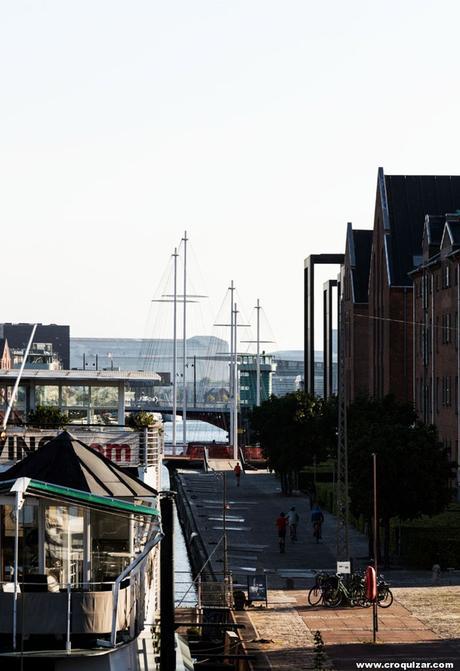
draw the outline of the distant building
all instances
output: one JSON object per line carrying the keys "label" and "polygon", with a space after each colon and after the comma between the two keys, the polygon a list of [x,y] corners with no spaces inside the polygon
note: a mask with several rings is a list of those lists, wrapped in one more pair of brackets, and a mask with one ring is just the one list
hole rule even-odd
{"label": "distant building", "polygon": [[[252,354],[248,354],[239,356],[240,406],[251,408],[256,405],[257,397],[257,356]],[[260,401],[262,402],[268,399],[272,394],[272,375],[276,369],[276,365],[273,361],[272,356],[264,353],[259,356],[260,374]]]}
{"label": "distant building", "polygon": [[10,351],[7,339],[3,338],[0,338],[0,369],[7,370],[12,368],[12,360]]}
{"label": "distant building", "polygon": [[[62,369],[61,361],[58,355],[53,351],[53,347],[51,343],[36,343],[34,342],[29,351],[26,364],[26,368],[30,368],[46,370],[57,370]],[[20,368],[23,362],[26,349],[24,346],[20,348],[16,348],[11,351],[12,365],[13,368]]]}
{"label": "distant building", "polygon": [[[61,368],[68,369],[70,366],[70,327],[66,325],[49,324],[49,325],[38,323],[33,342],[42,344],[44,346],[51,345],[52,351],[59,361]],[[0,326],[0,338],[6,338],[10,349],[18,352],[25,351],[34,325],[30,323],[2,323]]]}

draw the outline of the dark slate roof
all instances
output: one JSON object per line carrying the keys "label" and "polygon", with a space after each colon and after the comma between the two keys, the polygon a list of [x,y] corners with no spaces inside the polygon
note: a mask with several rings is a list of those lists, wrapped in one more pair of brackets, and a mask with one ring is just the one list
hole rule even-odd
{"label": "dark slate roof", "polygon": [[352,230],[353,237],[354,255],[355,264],[352,271],[354,299],[355,303],[368,303],[368,290],[370,263],[372,246],[373,230]]}
{"label": "dark slate roof", "polygon": [[414,268],[414,257],[420,257],[425,216],[430,213],[443,214],[460,210],[460,176],[391,176],[386,175],[385,180],[390,228],[388,253],[392,257],[389,259],[391,284],[397,286],[412,286],[408,273]]}
{"label": "dark slate roof", "polygon": [[119,497],[151,497],[156,495],[156,491],[138,479],[130,475],[101,454],[90,448],[66,431],[64,431],[6,471],[0,473],[0,481],[9,480],[21,477],[25,477],[102,496]]}

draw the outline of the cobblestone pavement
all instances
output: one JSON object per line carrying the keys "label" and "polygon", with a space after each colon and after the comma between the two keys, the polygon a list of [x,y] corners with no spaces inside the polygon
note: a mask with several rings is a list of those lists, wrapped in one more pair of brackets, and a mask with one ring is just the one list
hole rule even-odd
{"label": "cobblestone pavement", "polygon": [[400,603],[427,625],[442,638],[460,639],[460,586],[432,586],[428,587],[394,588],[393,593]]}
{"label": "cobblestone pavement", "polygon": [[[286,671],[295,669],[301,671],[315,669],[314,633],[307,627],[305,622],[296,609],[297,600],[292,593],[279,590],[270,592],[269,608],[252,608],[246,612],[255,630],[257,639],[251,642],[251,646],[256,645],[257,649],[264,652],[264,656],[267,663],[266,668],[275,670]],[[258,665],[257,669],[264,668]]]}

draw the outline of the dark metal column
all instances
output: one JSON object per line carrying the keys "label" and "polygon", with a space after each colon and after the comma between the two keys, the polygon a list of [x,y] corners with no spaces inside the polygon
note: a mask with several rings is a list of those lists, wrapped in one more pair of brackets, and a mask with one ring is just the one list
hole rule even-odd
{"label": "dark metal column", "polygon": [[306,258],[304,262],[304,382],[305,392],[315,394],[314,381],[314,373],[315,369],[314,354],[314,317],[315,313],[314,292],[314,277],[315,265],[321,265],[328,264],[339,265],[343,264],[344,258],[344,254],[315,254]]}
{"label": "dark metal column", "polygon": [[174,529],[173,506],[174,492],[162,492],[160,503],[161,519],[164,536],[160,545],[160,666],[162,671],[175,671],[176,667],[175,638],[175,631],[174,620],[175,616],[174,603],[174,563],[173,540]]}

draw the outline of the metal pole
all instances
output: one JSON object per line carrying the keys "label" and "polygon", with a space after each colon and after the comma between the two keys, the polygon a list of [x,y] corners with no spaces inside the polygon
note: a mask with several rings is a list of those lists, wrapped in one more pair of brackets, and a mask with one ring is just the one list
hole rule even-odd
{"label": "metal pole", "polygon": [[66,650],[67,654],[71,654],[71,642],[70,638],[71,626],[71,585],[68,581],[67,588],[67,627],[66,646]]}
{"label": "metal pole", "polygon": [[234,380],[233,369],[234,336],[233,321],[233,307],[234,287],[234,283],[232,279],[230,286],[230,354],[229,377],[229,390],[230,410],[229,439],[230,445],[234,446],[234,437],[233,432],[234,428],[233,415],[233,384]]}
{"label": "metal pole", "polygon": [[177,258],[178,256],[176,247],[173,254],[174,263],[173,306],[173,415],[172,438],[172,443],[173,455],[176,455],[176,425],[177,403]]}
{"label": "metal pole", "polygon": [[17,626],[17,611],[18,589],[18,579],[19,547],[19,521],[20,499],[21,493],[16,490],[15,507],[15,534],[14,557],[14,591],[13,614],[13,650],[16,650]]}
{"label": "metal pole", "polygon": [[377,593],[373,605],[373,642],[376,643],[376,633],[378,630],[378,616],[377,612],[378,604],[378,550],[377,543],[378,523],[377,500],[377,457],[376,453],[372,453],[373,461],[373,479],[374,499],[373,503],[374,515],[374,536],[373,540],[374,550],[374,566],[376,575],[377,589]]}
{"label": "metal pole", "polygon": [[234,436],[233,449],[233,457],[236,461],[238,458],[238,378],[237,345],[237,326],[238,314],[237,305],[235,302],[234,307],[234,363],[233,372],[234,376],[233,383],[233,421],[234,425],[233,432]]}
{"label": "metal pole", "polygon": [[164,671],[175,671],[176,666],[174,611],[174,555],[173,538],[174,528],[173,505],[173,492],[163,492],[160,501],[161,518],[164,535],[160,545],[160,643],[160,668]]}
{"label": "metal pole", "polygon": [[224,580],[225,590],[227,585],[228,569],[228,554],[227,535],[226,518],[227,492],[226,473],[224,470],[223,475],[223,500],[222,504],[223,510],[222,509],[223,525],[223,564]]}
{"label": "metal pole", "polygon": [[261,397],[260,390],[260,308],[260,303],[258,298],[257,303],[256,309],[257,313],[257,328],[256,326],[257,334],[256,336],[257,340],[257,344],[256,367],[256,406],[260,406]]}
{"label": "metal pole", "polygon": [[193,364],[193,380],[194,400],[194,406],[196,409],[197,401],[197,384],[196,363],[196,355],[194,355],[193,358],[194,363]]}
{"label": "metal pole", "polygon": [[7,408],[3,421],[3,430],[5,430],[7,425],[8,420],[11,413],[12,409],[17,393],[19,385],[26,363],[33,341],[34,336],[37,328],[37,323],[33,327],[20,369],[13,388],[10,401]]}
{"label": "metal pole", "polygon": [[187,297],[187,277],[186,273],[187,259],[187,231],[185,231],[183,240],[184,244],[184,265],[183,288],[184,299],[183,306],[183,418],[182,416],[183,424],[183,451],[186,451],[187,440],[186,423],[187,404],[186,381],[186,358],[187,354],[186,335],[187,334],[186,325]]}

